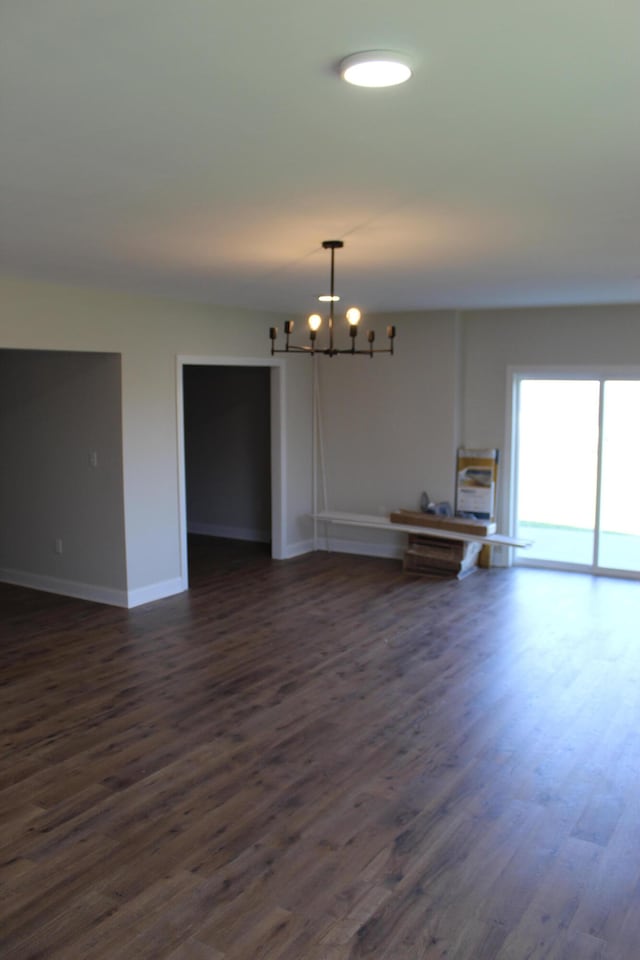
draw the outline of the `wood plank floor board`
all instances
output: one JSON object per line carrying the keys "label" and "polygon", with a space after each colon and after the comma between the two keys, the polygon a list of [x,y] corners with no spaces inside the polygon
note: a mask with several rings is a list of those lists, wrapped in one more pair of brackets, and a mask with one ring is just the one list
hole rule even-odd
{"label": "wood plank floor board", "polygon": [[166,960],[226,960],[225,955],[211,947],[206,945],[195,939],[189,938],[180,945]]}
{"label": "wood plank floor board", "polygon": [[63,960],[71,955],[79,957],[90,957],[94,960],[110,960],[115,957],[128,955],[129,945],[145,934],[151,924],[161,918],[166,911],[171,909],[174,903],[181,903],[198,884],[198,880],[186,870],[152,879],[141,895],[124,900],[117,897],[113,898],[100,894],[103,900],[113,905],[109,914],[101,923],[87,924],[84,933],[73,940],[72,947],[65,943],[50,954],[51,960]]}
{"label": "wood plank floor board", "polygon": [[592,844],[569,837],[559,848],[558,853],[546,875],[545,883],[539,886],[515,930],[510,931],[503,947],[496,956],[496,960],[518,960],[529,951],[531,956],[544,957],[553,951],[558,943],[563,941],[574,917],[591,873],[596,868],[602,851]]}
{"label": "wood plank floor board", "polygon": [[0,773],[0,951],[12,960],[389,960],[637,960],[640,935],[640,742],[636,734],[640,709],[640,600],[635,583],[531,570],[482,571],[462,582],[404,576],[396,562],[319,553],[283,563],[272,563],[262,547],[191,539],[192,587],[189,593],[128,611],[0,585],[0,694],[2,698]]}
{"label": "wood plank floor board", "polygon": [[[627,807],[606,847],[602,853],[597,869],[590,875],[590,881],[581,898],[575,918],[578,928],[592,936],[605,942],[614,941],[620,934],[628,914],[631,914],[630,924],[634,923],[636,898],[640,896],[640,815],[637,805]],[[637,891],[633,898],[628,897],[630,889]]]}
{"label": "wood plank floor board", "polygon": [[[106,845],[105,839],[97,835],[84,849],[80,846],[74,850],[75,858],[62,857],[52,862],[46,870],[35,869],[21,875],[18,881],[3,891],[2,906],[2,923],[0,927],[0,954],[13,949],[19,954],[19,948],[23,941],[38,935],[42,928],[57,923],[71,911],[77,908],[82,910],[88,890],[100,898],[98,880],[108,860],[113,856],[114,850]],[[77,929],[82,929],[84,925],[80,922]]]}
{"label": "wood plank floor board", "polygon": [[33,960],[47,960],[55,956],[71,956],[76,947],[70,948],[70,941],[75,939],[79,928],[99,928],[115,913],[116,907],[112,901],[98,893],[92,891],[75,898],[59,912],[34,914],[33,929],[12,948],[8,947],[2,952],[3,960],[22,960],[25,956]]}

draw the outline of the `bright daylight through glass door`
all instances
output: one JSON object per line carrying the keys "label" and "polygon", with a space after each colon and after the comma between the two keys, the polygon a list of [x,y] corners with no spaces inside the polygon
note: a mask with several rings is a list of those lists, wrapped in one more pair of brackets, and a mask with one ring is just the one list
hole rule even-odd
{"label": "bright daylight through glass door", "polygon": [[604,382],[603,411],[602,472],[601,484],[598,565],[605,568],[640,572],[640,446],[637,435],[640,412],[640,381],[611,381]]}
{"label": "bright daylight through glass door", "polygon": [[518,428],[518,485],[517,536],[535,541],[523,559],[538,559],[574,564],[593,564],[597,481],[600,385],[598,381],[522,380],[520,384]]}
{"label": "bright daylight through glass door", "polygon": [[517,534],[535,542],[520,559],[608,570],[640,572],[640,507],[637,484],[640,473],[640,446],[635,439],[636,426],[640,417],[640,381],[604,380],[561,380],[521,379],[519,386],[517,429]]}

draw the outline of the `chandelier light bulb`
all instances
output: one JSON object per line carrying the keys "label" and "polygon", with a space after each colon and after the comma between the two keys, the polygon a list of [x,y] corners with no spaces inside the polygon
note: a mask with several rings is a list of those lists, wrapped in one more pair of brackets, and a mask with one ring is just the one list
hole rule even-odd
{"label": "chandelier light bulb", "polygon": [[[342,249],[344,244],[343,240],[326,240],[322,242],[322,249],[330,251],[330,293],[317,298],[330,303],[324,322],[321,314],[313,313],[308,318],[308,344],[298,344],[289,342],[293,327],[293,321],[285,321],[285,340],[284,347],[277,347],[277,329],[273,327],[269,328],[269,337],[271,344],[271,355],[278,353],[295,353],[315,357],[318,353],[333,357],[340,354],[359,355],[366,355],[371,358],[378,353],[394,354],[395,327],[387,327],[387,334],[389,342],[387,347],[374,347],[374,335],[371,331],[367,336],[368,348],[357,347],[358,325],[361,318],[361,311],[356,307],[351,307],[346,310],[350,347],[339,347],[334,340],[335,330],[334,302],[340,299],[335,293],[335,252]],[[325,321],[324,345],[319,342],[318,331]]]}
{"label": "chandelier light bulb", "polygon": [[340,64],[340,72],[343,79],[350,84],[367,87],[384,87],[393,86],[406,82],[412,75],[412,69],[407,57],[403,54],[391,51],[368,51],[351,55],[343,60]]}

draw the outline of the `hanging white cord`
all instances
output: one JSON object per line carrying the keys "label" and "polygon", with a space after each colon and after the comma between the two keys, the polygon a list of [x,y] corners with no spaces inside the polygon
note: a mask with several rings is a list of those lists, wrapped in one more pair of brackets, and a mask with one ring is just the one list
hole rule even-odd
{"label": "hanging white cord", "polygon": [[318,511],[317,494],[317,479],[318,431],[317,427],[318,407],[318,382],[317,357],[314,355],[312,359],[312,496],[313,518],[313,548],[315,552],[318,548],[318,526],[317,515]]}
{"label": "hanging white cord", "polygon": [[[317,373],[314,382],[314,404],[316,412],[316,439],[318,451],[317,457],[320,471],[322,499],[322,508],[325,512],[329,509],[328,505],[327,486],[326,466],[324,446],[322,413],[319,376]],[[326,548],[329,549],[328,534],[326,536]],[[328,530],[328,525],[325,521],[325,534]],[[314,364],[318,361],[314,356]]]}

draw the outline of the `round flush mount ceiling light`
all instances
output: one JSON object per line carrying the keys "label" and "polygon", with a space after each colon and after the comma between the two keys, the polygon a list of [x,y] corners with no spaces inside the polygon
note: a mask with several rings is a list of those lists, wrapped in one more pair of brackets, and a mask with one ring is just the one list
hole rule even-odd
{"label": "round flush mount ceiling light", "polygon": [[408,59],[405,55],[391,51],[378,51],[360,52],[349,56],[341,61],[339,69],[342,77],[345,81],[358,86],[371,87],[385,87],[397,85],[406,82],[412,75],[412,70]]}

